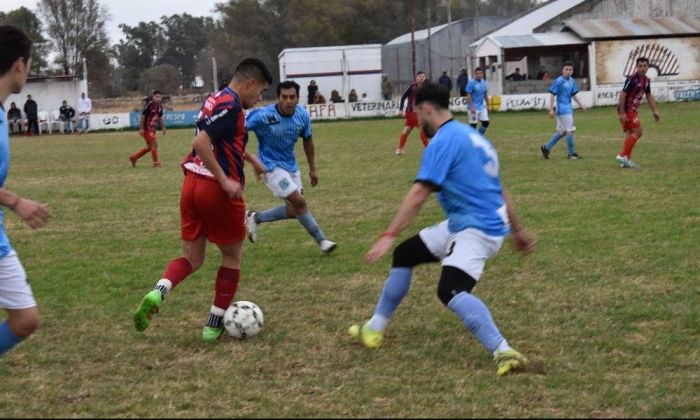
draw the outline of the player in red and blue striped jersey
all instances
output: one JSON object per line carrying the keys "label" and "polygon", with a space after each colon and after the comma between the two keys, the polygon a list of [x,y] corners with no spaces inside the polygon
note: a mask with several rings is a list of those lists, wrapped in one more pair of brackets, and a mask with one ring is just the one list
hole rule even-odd
{"label": "player in red and blue striped jersey", "polygon": [[640,120],[638,114],[638,109],[645,95],[654,116],[655,122],[659,122],[660,118],[657,107],[650,88],[650,82],[646,75],[649,68],[649,60],[644,57],[637,58],[637,71],[632,75],[627,77],[623,89],[620,93],[617,110],[619,119],[626,136],[622,149],[616,158],[617,162],[624,168],[632,168],[636,169],[640,167],[631,160],[632,151],[638,139],[642,136],[643,132]]}
{"label": "player in red and blue striped jersey", "polygon": [[156,131],[158,126],[161,127],[163,135],[166,135],[166,128],[163,118],[162,97],[161,92],[157,91],[153,92],[151,99],[144,108],[141,115],[139,125],[140,129],[139,134],[143,137],[146,142],[147,146],[130,156],[130,160],[133,167],[135,167],[137,160],[146,154],[150,151],[152,156],[153,163],[153,167],[160,167],[160,162],[158,158],[157,150],[158,144],[156,138]]}
{"label": "player in red and blue striped jersey", "polygon": [[[416,75],[416,79],[415,83],[411,84],[401,97],[399,111],[402,117],[404,114],[404,103],[406,103],[405,118],[406,118],[404,128],[400,136],[399,144],[395,155],[401,155],[405,154],[405,145],[412,129],[419,126],[417,115],[414,109],[415,105],[415,95],[417,90],[425,83],[426,77],[424,71],[419,71]],[[425,148],[427,147],[429,139],[422,130],[419,129],[420,137]]]}
{"label": "player in red and blue striped jersey", "polygon": [[236,69],[231,83],[224,89],[207,99],[202,108],[192,151],[184,159],[182,165],[185,176],[181,192],[180,207],[183,256],[170,262],[154,289],[146,295],[134,316],[135,328],[140,331],[145,330],[170,290],[202,266],[205,258],[207,240],[217,245],[222,255],[222,262],[216,277],[214,301],[201,337],[206,341],[215,341],[223,330],[222,320],[224,312],[230,305],[235,295],[239,283],[243,241],[246,235],[245,224],[245,203],[243,199],[243,189],[245,184],[244,159],[250,161],[259,176],[267,170],[255,157],[245,152],[248,136],[243,109],[253,108],[272,81],[271,73],[261,61],[256,59],[244,59]]}

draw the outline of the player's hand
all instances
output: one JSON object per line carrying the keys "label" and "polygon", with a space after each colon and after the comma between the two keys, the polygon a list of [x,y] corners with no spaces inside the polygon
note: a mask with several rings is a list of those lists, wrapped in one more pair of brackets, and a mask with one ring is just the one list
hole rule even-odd
{"label": "player's hand", "polygon": [[242,191],[241,184],[226,177],[220,184],[230,199],[238,199],[242,197]]}
{"label": "player's hand", "polygon": [[41,228],[46,224],[51,215],[47,205],[23,198],[20,198],[14,208],[14,212],[21,218],[33,229]]}
{"label": "player's hand", "polygon": [[139,131],[139,135],[143,137],[144,135],[144,130],[140,129]]}
{"label": "player's hand", "polygon": [[535,241],[533,239],[523,228],[518,231],[512,232],[512,236],[514,247],[519,251],[526,255],[530,253],[534,250],[535,245]]}
{"label": "player's hand", "polygon": [[264,175],[268,172],[266,167],[264,165],[260,164],[261,165],[257,165],[253,165],[254,170],[254,174],[256,178],[256,180],[260,181],[264,179]]}
{"label": "player's hand", "polygon": [[554,117],[554,110],[552,109],[550,109],[548,113],[549,117],[552,118]]}
{"label": "player's hand", "polygon": [[660,120],[660,116],[658,112],[654,112],[653,114],[655,122],[658,123]]}
{"label": "player's hand", "polygon": [[587,112],[587,108],[586,107],[582,105],[581,107],[581,111],[583,112]]}
{"label": "player's hand", "polygon": [[623,125],[626,124],[627,120],[627,115],[624,113],[619,113],[618,116],[619,120]]}
{"label": "player's hand", "polygon": [[400,117],[404,117],[405,116],[405,112],[401,110],[400,112],[399,110],[399,115]]}
{"label": "player's hand", "polygon": [[312,186],[316,186],[318,183],[318,176],[316,170],[310,170],[309,174],[310,180]]}
{"label": "player's hand", "polygon": [[165,136],[167,133],[167,131],[165,127],[162,129],[162,134]]}
{"label": "player's hand", "polygon": [[389,252],[396,238],[392,236],[385,236],[380,237],[374,244],[370,251],[366,255],[366,259],[368,263],[372,264],[378,261],[382,257]]}

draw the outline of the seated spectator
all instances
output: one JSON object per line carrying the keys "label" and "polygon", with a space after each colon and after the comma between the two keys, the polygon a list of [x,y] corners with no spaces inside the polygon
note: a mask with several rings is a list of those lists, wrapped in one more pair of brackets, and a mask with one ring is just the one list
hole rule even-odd
{"label": "seated spectator", "polygon": [[520,68],[516,68],[514,73],[512,73],[506,77],[506,80],[518,81],[522,81],[525,80],[525,76],[524,75],[520,73]]}
{"label": "seated spectator", "polygon": [[344,102],[343,98],[340,96],[338,91],[334,89],[334,90],[331,91],[331,95],[330,100],[332,103],[340,103]]}
{"label": "seated spectator", "polygon": [[12,102],[9,109],[7,114],[8,126],[11,133],[22,133],[22,114],[21,110],[17,107],[15,102]]}
{"label": "seated spectator", "polygon": [[355,89],[351,89],[350,93],[349,94],[349,103],[358,102],[358,97],[356,92]]}
{"label": "seated spectator", "polygon": [[325,97],[317,91],[316,92],[313,99],[313,104],[325,104],[326,102],[326,101]]}
{"label": "seated spectator", "polygon": [[59,114],[59,119],[64,125],[64,133],[67,134],[74,132],[73,122],[74,124],[75,111],[72,107],[68,105],[66,100],[64,100],[59,110],[60,116]]}

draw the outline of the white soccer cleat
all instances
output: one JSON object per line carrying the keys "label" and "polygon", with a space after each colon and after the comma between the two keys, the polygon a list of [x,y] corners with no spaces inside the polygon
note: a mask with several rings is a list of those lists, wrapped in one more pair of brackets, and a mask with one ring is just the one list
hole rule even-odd
{"label": "white soccer cleat", "polygon": [[246,218],[246,225],[247,235],[251,243],[255,242],[257,238],[257,234],[258,224],[255,220],[255,215],[256,213],[252,211],[248,211]]}
{"label": "white soccer cleat", "polygon": [[326,254],[328,254],[332,252],[337,246],[337,244],[336,243],[326,239],[325,239],[321,241],[319,245],[322,252]]}
{"label": "white soccer cleat", "polygon": [[403,155],[407,152],[404,151],[406,150],[402,148],[397,148],[395,154],[398,155]]}

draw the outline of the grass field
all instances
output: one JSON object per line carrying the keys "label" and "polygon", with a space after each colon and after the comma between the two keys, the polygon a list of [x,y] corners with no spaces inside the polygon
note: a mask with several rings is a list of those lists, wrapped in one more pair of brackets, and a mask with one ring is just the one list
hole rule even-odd
{"label": "grass field", "polygon": [[[611,107],[576,114],[578,161],[567,161],[564,139],[545,162],[538,149],[551,136],[555,124],[544,112],[494,113],[488,134],[499,151],[503,183],[509,188],[524,225],[538,240],[536,252],[524,259],[506,247],[488,265],[475,293],[489,305],[497,324],[513,346],[544,365],[546,373],[497,378],[491,357],[436,297],[438,265],[418,267],[411,291],[391,322],[381,349],[372,352],[351,341],[346,332],[349,325],[370,317],[390,265],[390,256],[370,267],[363,259],[373,241],[389,222],[416,174],[422,148],[416,132],[411,135],[405,157],[393,155],[402,123],[399,119],[320,123],[314,125],[320,185],[305,188],[310,207],[327,235],[340,244],[335,254],[325,257],[295,220],[262,225],[256,244],[245,243],[242,281],[236,299],[254,301],[263,309],[266,323],[262,333],[249,341],[224,340],[208,346],[199,339],[211,302],[219,252],[211,246],[204,266],[172,292],[152,326],[144,333],[134,331],[131,316],[143,295],[152,288],[169,260],[180,254],[178,199],[182,175],[178,163],[191,146],[192,130],[173,130],[159,139],[164,167],[152,170],[147,156],[133,170],[127,157],[144,143],[134,131],[12,140],[12,164],[6,188],[51,205],[53,218],[47,228],[34,232],[6,211],[6,229],[27,270],[44,321],[35,335],[0,360],[0,417],[686,417],[700,416],[700,142],[700,103],[660,104],[662,123],[655,125],[645,104],[641,115],[646,131],[635,150],[634,160],[642,165],[642,170],[623,170],[614,162],[623,138]],[[245,197],[250,208],[263,209],[280,203],[250,175]],[[431,200],[401,239],[443,218],[436,201]],[[303,177],[308,184],[306,160],[298,147]]]}

